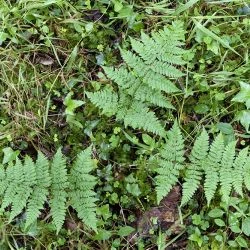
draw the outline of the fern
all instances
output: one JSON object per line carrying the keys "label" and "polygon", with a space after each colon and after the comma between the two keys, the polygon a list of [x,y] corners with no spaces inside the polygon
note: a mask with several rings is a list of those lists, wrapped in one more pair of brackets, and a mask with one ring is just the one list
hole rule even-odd
{"label": "fern", "polygon": [[243,168],[244,183],[248,191],[250,191],[250,158],[248,155],[248,158],[244,167]]}
{"label": "fern", "polygon": [[211,144],[207,159],[204,164],[205,175],[206,175],[204,184],[205,194],[208,204],[209,205],[211,201],[214,196],[217,186],[219,182],[219,173],[218,175],[219,166],[224,149],[224,144],[222,134],[219,134],[215,139],[213,143]]}
{"label": "fern", "polygon": [[237,158],[235,160],[233,166],[233,171],[234,175],[232,183],[235,191],[242,196],[243,196],[243,193],[242,188],[243,184],[242,179],[243,181],[244,166],[246,163],[248,159],[248,147],[246,147],[246,148],[240,151]]}
{"label": "fern", "polygon": [[7,187],[6,178],[5,170],[4,169],[3,165],[0,164],[0,197],[2,197]]}
{"label": "fern", "polygon": [[157,202],[159,203],[163,197],[167,195],[173,186],[177,183],[180,170],[184,168],[183,161],[184,163],[184,140],[181,133],[176,121],[173,127],[167,134],[168,138],[166,143],[163,148],[160,152],[159,166],[157,170],[158,175],[156,178],[156,182]]}
{"label": "fern", "polygon": [[221,164],[219,172],[220,178],[221,187],[222,199],[223,200],[227,203],[229,202],[231,189],[232,189],[232,176],[233,166],[235,155],[235,148],[236,142],[232,141],[234,142],[229,143],[226,147],[222,157]]}
{"label": "fern", "polygon": [[96,209],[95,201],[96,203],[97,199],[95,198],[96,194],[93,189],[97,182],[95,177],[89,174],[95,167],[95,162],[91,158],[91,148],[89,147],[78,155],[76,160],[73,165],[69,181],[70,181],[71,192],[69,194],[71,200],[71,204],[73,208],[77,211],[79,217],[84,223],[84,224],[97,231],[97,221],[95,213]]}
{"label": "fern", "polygon": [[95,93],[86,92],[88,96],[97,107],[103,110],[103,114],[104,113],[108,115],[113,115],[117,112],[118,104],[118,97],[116,93],[109,89],[105,89]]}
{"label": "fern", "polygon": [[124,118],[124,122],[125,126],[130,126],[135,129],[137,128],[141,129],[145,129],[147,131],[158,134],[162,136],[163,136],[165,131],[164,130],[161,124],[157,118],[155,116],[153,112],[149,111],[149,109],[143,104],[139,102],[133,102],[130,109],[128,109]]}
{"label": "fern", "polygon": [[49,173],[49,161],[45,158],[43,154],[39,152],[35,168],[36,166],[35,172],[36,170],[36,183],[34,184],[33,191],[29,199],[27,208],[26,221],[25,227],[27,228],[29,226],[35,221],[40,214],[40,210],[42,209],[47,197],[49,193],[48,189],[51,183],[51,179]]}
{"label": "fern", "polygon": [[209,138],[207,133],[204,129],[201,134],[197,139],[195,142],[189,158],[191,163],[187,169],[185,175],[185,181],[183,185],[183,191],[181,205],[185,204],[191,199],[195,192],[198,188],[202,178],[203,172],[203,165],[206,158],[209,147],[209,141],[208,143]]}
{"label": "fern", "polygon": [[58,232],[59,232],[64,222],[66,211],[66,204],[67,194],[66,189],[68,186],[68,180],[66,166],[66,160],[63,156],[61,150],[59,149],[55,155],[51,166],[51,177],[52,181],[51,188],[51,196],[52,196],[50,200],[51,211],[53,220]]}
{"label": "fern", "polygon": [[14,199],[15,201],[15,197],[19,187],[21,187],[24,180],[23,179],[23,172],[22,165],[21,161],[17,159],[16,163],[14,166],[10,165],[6,172],[6,185],[7,187],[5,191],[1,206],[1,211],[2,211],[11,204]]}
{"label": "fern", "polygon": [[[67,173],[66,160],[59,149],[50,163],[44,155],[40,152],[35,163],[27,155],[23,163],[18,159],[7,166],[0,166],[0,179],[1,211],[10,206],[11,210],[9,218],[9,223],[26,208],[26,219],[25,228],[29,227],[39,216],[45,202],[49,200],[53,222],[58,233],[62,226],[65,219],[67,207],[72,206],[77,212],[79,218],[83,221],[85,225],[97,231],[96,207],[95,202],[97,201],[95,192],[93,190],[96,183],[96,179],[90,173],[93,169],[96,163],[91,157],[91,149],[89,148],[78,155],[77,159],[72,167],[69,176]],[[70,200],[68,204],[67,201],[68,196]]]}
{"label": "fern", "polygon": [[87,96],[95,106],[101,109],[103,114],[109,115],[115,115],[118,121],[123,121],[126,127],[130,126],[135,129],[141,129],[161,136],[165,136],[165,132],[162,124],[157,118],[154,112],[150,109],[151,106],[169,109],[175,109],[171,102],[166,96],[166,94],[174,93],[180,91],[175,85],[174,80],[185,75],[180,71],[180,66],[185,64],[183,56],[186,51],[182,49],[185,32],[180,22],[175,22],[169,27],[164,27],[164,29],[157,32],[152,32],[151,37],[142,32],[140,40],[131,39],[132,51],[120,49],[121,55],[126,65],[119,68],[107,67],[103,67],[104,71],[108,78],[117,84],[118,91],[116,92],[107,88],[94,93],[86,92]]}
{"label": "fern", "polygon": [[[232,189],[242,196],[243,196],[244,185],[250,191],[250,158],[248,154],[249,148],[242,149],[237,155],[235,149],[236,141],[230,142],[225,148],[223,137],[220,133],[209,146],[209,138],[207,133],[204,129],[199,137],[195,140],[194,145],[189,156],[189,161],[188,163],[184,157],[184,142],[176,122],[168,135],[168,139],[162,150],[159,151],[160,159],[158,162],[156,181],[157,202],[159,203],[162,198],[165,197],[177,182],[179,177],[184,175],[183,191],[181,203],[181,207],[190,201],[196,191],[202,183],[203,172],[205,174],[204,179],[204,190],[208,205],[210,205],[211,201],[216,195],[216,191],[220,188],[220,192],[222,196],[222,200],[227,203],[229,202]],[[187,167],[183,168],[185,164]]]}
{"label": "fern", "polygon": [[32,191],[32,186],[36,183],[35,165],[31,158],[27,156],[26,157],[24,163],[24,164],[21,168],[21,175],[19,176],[20,182],[20,184],[16,190],[16,192],[15,196],[12,201],[12,206],[9,221],[12,221],[25,207],[28,199]]}

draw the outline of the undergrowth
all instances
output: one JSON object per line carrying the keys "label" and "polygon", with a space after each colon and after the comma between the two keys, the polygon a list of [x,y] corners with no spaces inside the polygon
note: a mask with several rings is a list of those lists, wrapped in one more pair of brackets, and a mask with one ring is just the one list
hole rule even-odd
{"label": "undergrowth", "polygon": [[107,0],[94,1],[40,0],[35,2],[27,0],[15,1],[0,0],[0,160],[1,192],[0,203],[0,249],[209,249],[246,249],[250,248],[249,165],[249,79],[250,75],[249,56],[250,37],[249,0],[227,1],[184,0],[178,1]]}

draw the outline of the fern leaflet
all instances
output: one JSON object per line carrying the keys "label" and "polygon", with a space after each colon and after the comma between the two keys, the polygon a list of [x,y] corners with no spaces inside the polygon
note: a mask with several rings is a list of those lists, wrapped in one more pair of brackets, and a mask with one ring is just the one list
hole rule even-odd
{"label": "fern leaflet", "polygon": [[163,197],[167,195],[173,186],[177,183],[180,170],[182,170],[184,166],[183,164],[184,160],[184,141],[180,130],[176,122],[175,122],[172,129],[168,132],[167,136],[168,138],[166,143],[163,148],[160,152],[159,166],[157,170],[156,185],[157,201],[159,204]]}
{"label": "fern leaflet", "polygon": [[248,147],[247,147],[240,151],[237,157],[234,162],[233,167],[233,172],[234,174],[233,181],[232,183],[235,191],[242,196],[243,196],[242,185],[243,187],[243,177],[244,165],[246,164],[248,157]]}
{"label": "fern leaflet", "polygon": [[66,213],[66,202],[67,196],[66,189],[68,186],[68,180],[66,166],[66,161],[63,155],[62,154],[61,149],[58,149],[53,159],[51,166],[51,181],[52,179],[51,188],[51,196],[50,202],[52,217],[57,230],[57,234],[59,232],[64,222]]}
{"label": "fern leaflet", "polygon": [[71,170],[70,181],[71,192],[69,194],[71,200],[71,204],[73,208],[77,211],[79,217],[84,223],[86,225],[96,231],[97,231],[96,206],[95,202],[98,200],[95,198],[96,194],[93,189],[96,184],[96,177],[89,174],[95,167],[96,164],[94,160],[91,159],[91,148],[89,147],[78,155],[75,161]]}
{"label": "fern leaflet", "polygon": [[205,194],[208,204],[209,205],[211,201],[214,196],[217,186],[219,182],[219,173],[218,175],[219,166],[224,149],[224,143],[223,139],[222,134],[219,134],[215,139],[213,143],[211,144],[207,159],[204,164],[205,176],[205,181],[204,186],[205,190]]}
{"label": "fern leaflet", "polygon": [[49,193],[48,189],[50,185],[51,181],[51,179],[49,173],[49,162],[41,152],[39,152],[38,155],[35,166],[36,180],[36,182],[33,188],[33,192],[32,192],[28,202],[25,228],[26,228],[32,224],[37,218],[40,214],[40,211],[43,207],[44,203],[46,200]]}
{"label": "fern leaflet", "polygon": [[36,183],[35,166],[34,162],[32,160],[29,156],[26,156],[25,159],[24,164],[21,169],[22,173],[19,177],[20,179],[20,183],[17,190],[14,198],[12,201],[12,206],[9,221],[12,221],[25,207],[28,199],[32,191],[32,186]]}
{"label": "fern leaflet", "polygon": [[198,138],[197,138],[195,142],[189,158],[191,163],[187,169],[185,175],[185,181],[183,185],[183,191],[181,205],[185,204],[191,199],[195,192],[198,188],[201,181],[202,176],[203,172],[203,167],[204,161],[206,158],[209,147],[209,141],[208,143],[209,138],[207,133],[205,129],[204,128],[201,134]]}
{"label": "fern leaflet", "polygon": [[222,157],[221,164],[219,172],[221,188],[222,198],[222,200],[226,202],[227,203],[229,202],[230,194],[232,187],[232,178],[233,164],[235,156],[235,148],[236,142],[232,141],[234,142],[229,143],[226,147]]}

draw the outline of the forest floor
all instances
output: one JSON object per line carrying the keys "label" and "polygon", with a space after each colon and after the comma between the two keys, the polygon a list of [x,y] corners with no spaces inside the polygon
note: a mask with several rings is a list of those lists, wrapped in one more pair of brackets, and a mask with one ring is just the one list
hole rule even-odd
{"label": "forest floor", "polygon": [[10,208],[0,209],[0,249],[130,249],[250,249],[250,194],[244,187],[242,196],[232,192],[232,201],[227,209],[221,200],[218,192],[208,207],[204,193],[204,189],[201,184],[194,197],[184,206],[180,207],[184,177],[181,173],[178,181],[158,205],[155,186],[156,164],[155,160],[165,142],[163,138],[149,130],[128,125],[113,114],[108,115],[89,98],[87,92],[95,92],[105,88],[118,93],[118,87],[112,81],[108,80],[102,67],[109,66],[118,67],[124,63],[119,48],[131,50],[131,38],[140,40],[142,30],[146,35],[169,26],[175,21],[180,21],[183,26],[183,48],[188,51],[185,59],[187,63],[179,68],[184,75],[173,81],[181,91],[168,95],[175,109],[167,109],[149,106],[161,121],[165,131],[169,131],[176,120],[185,141],[185,156],[189,153],[195,140],[204,127],[209,134],[210,142],[221,132],[226,146],[235,141],[237,150],[245,148],[250,143],[250,60],[249,56],[250,40],[250,2],[246,0],[161,0],[99,0],[95,1],[85,0],[72,1],[62,0],[22,0],[18,1],[0,0],[0,155],[3,165],[11,165],[16,158],[23,159],[27,155],[36,160],[38,150],[51,160],[60,146],[67,161],[71,163],[79,152],[90,146],[97,166],[91,173],[97,180],[95,190],[97,199],[96,204],[97,228],[96,232],[85,226],[77,216],[74,209],[68,208],[63,226],[58,235],[51,219],[49,205],[45,203],[39,219],[27,229],[24,227],[26,216],[24,211],[10,223],[8,219]]}

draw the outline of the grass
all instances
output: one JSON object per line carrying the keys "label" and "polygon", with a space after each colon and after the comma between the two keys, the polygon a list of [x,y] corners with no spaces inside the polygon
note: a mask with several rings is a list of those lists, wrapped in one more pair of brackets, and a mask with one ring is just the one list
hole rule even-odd
{"label": "grass", "polygon": [[[99,200],[98,206],[99,230],[97,234],[87,230],[77,218],[73,210],[68,211],[68,216],[63,229],[57,237],[50,221],[50,213],[46,206],[39,221],[28,230],[24,230],[25,213],[8,225],[8,210],[0,216],[0,249],[164,249],[164,243],[171,249],[181,249],[182,243],[188,249],[242,249],[250,246],[249,235],[242,229],[244,218],[249,218],[248,196],[235,198],[235,205],[242,213],[235,219],[229,210],[228,217],[220,218],[226,222],[225,226],[217,225],[214,218],[207,216],[210,210],[216,208],[222,209],[220,203],[215,200],[211,208],[206,207],[201,189],[196,198],[179,213],[184,219],[183,231],[171,227],[167,230],[161,232],[155,223],[146,236],[140,235],[137,221],[145,212],[156,206],[153,177],[156,164],[153,156],[164,142],[151,133],[147,135],[142,131],[125,128],[112,117],[105,117],[92,105],[85,95],[85,91],[98,90],[107,84],[101,66],[105,65],[116,66],[122,64],[118,46],[129,48],[129,37],[139,38],[142,28],[146,33],[160,28],[174,20],[184,21],[186,42],[185,46],[188,50],[189,64],[185,70],[186,76],[177,82],[184,92],[173,96],[173,101],[177,109],[172,113],[167,113],[163,110],[157,110],[158,114],[166,121],[166,129],[170,128],[174,119],[178,120],[187,142],[191,145],[203,126],[214,136],[221,131],[226,141],[238,138],[238,149],[249,144],[249,133],[246,128],[250,123],[247,107],[243,103],[231,102],[240,89],[239,81],[249,83],[250,71],[249,54],[250,40],[249,1],[244,0],[210,1],[199,0],[173,1],[112,0],[88,1],[45,0],[33,1],[26,0],[16,1],[0,0],[0,149],[10,148],[21,151],[21,156],[30,155],[34,158],[38,149],[51,158],[60,145],[70,162],[79,151],[92,144],[94,157],[98,160],[98,169],[93,173],[98,179],[97,191]],[[72,109],[64,100],[71,93],[70,100],[81,105]],[[238,231],[229,224],[231,219],[240,227]],[[3,160],[4,154],[1,149],[0,155]],[[73,112],[69,119],[69,110]],[[133,234],[129,227],[134,228]]]}

